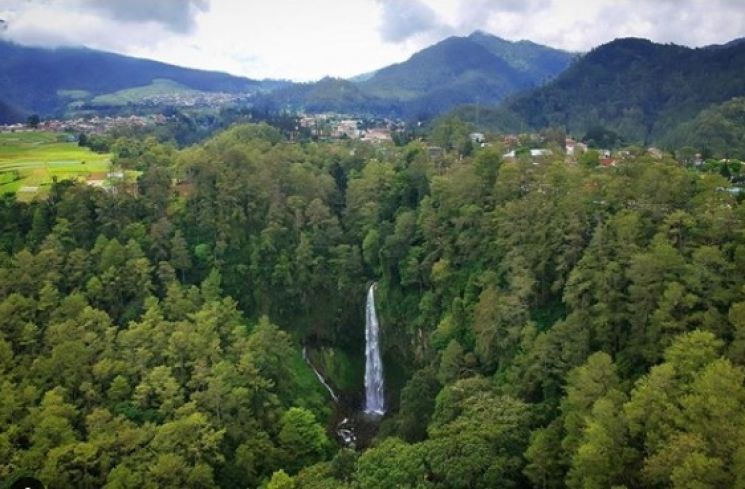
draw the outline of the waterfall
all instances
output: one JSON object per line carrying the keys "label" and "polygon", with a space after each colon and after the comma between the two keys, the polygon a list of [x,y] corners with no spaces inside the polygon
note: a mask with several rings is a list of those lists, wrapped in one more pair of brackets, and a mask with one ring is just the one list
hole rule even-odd
{"label": "waterfall", "polygon": [[320,383],[325,387],[334,401],[334,402],[338,403],[339,401],[338,397],[322,375],[315,367],[308,357],[307,352],[306,346],[303,346],[302,351],[302,356],[304,360],[310,367],[312,369]]}
{"label": "waterfall", "polygon": [[366,305],[366,328],[365,333],[366,347],[365,351],[366,357],[365,376],[364,380],[365,386],[365,406],[364,411],[369,414],[383,415],[385,413],[384,396],[383,368],[380,351],[379,338],[379,326],[375,308],[374,295],[375,284],[373,282],[368,291]]}

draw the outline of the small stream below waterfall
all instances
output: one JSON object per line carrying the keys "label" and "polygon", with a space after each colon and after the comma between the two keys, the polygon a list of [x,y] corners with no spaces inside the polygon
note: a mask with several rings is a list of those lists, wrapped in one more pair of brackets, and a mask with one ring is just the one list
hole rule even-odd
{"label": "small stream below waterfall", "polygon": [[302,356],[307,365],[311,368],[319,382],[324,386],[334,404],[334,412],[331,418],[328,428],[335,436],[338,443],[343,447],[355,449],[358,445],[358,429],[357,416],[360,410],[354,408],[356,403],[337,394],[320,371],[316,367],[309,356],[307,346],[304,345],[302,349]]}
{"label": "small stream below waterfall", "polygon": [[302,352],[302,356],[307,365],[309,365],[312,370],[319,381],[325,388],[335,403],[339,403],[339,398],[332,388],[320,372],[316,368],[310,360],[307,354],[307,347],[303,345]]}

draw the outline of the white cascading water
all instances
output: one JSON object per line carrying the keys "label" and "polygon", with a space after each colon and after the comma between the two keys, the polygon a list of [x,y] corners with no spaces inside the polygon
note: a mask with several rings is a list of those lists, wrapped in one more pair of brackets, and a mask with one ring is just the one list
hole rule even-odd
{"label": "white cascading water", "polygon": [[303,346],[302,351],[302,356],[307,365],[312,369],[320,383],[324,386],[330,395],[334,402],[338,403],[339,401],[338,397],[335,393],[331,387],[326,381],[319,371],[318,371],[310,360],[307,354],[307,350],[306,346]]}
{"label": "white cascading water", "polygon": [[379,325],[375,308],[374,293],[375,284],[372,284],[368,291],[366,305],[366,328],[365,332],[366,346],[366,362],[364,384],[365,382],[365,413],[377,415],[381,415],[385,414],[384,397],[383,366],[381,357],[379,339]]}

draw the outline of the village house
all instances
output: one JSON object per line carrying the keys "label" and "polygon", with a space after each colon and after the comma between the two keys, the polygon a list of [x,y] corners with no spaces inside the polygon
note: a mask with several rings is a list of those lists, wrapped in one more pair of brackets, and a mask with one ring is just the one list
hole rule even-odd
{"label": "village house", "polygon": [[575,154],[576,146],[576,142],[574,139],[570,138],[566,138],[565,141],[565,151],[568,157],[569,156],[574,156]]}
{"label": "village house", "polygon": [[388,142],[392,141],[392,137],[389,129],[385,128],[373,128],[365,132],[362,136],[362,140],[368,142],[376,142],[374,143]]}
{"label": "village house", "polygon": [[334,133],[334,137],[340,138],[347,137],[351,139],[358,139],[362,133],[359,129],[359,121],[350,119],[340,121],[337,125]]}
{"label": "village house", "polygon": [[[524,154],[530,157],[534,163],[538,161],[537,160],[545,158],[552,155],[552,151],[548,149],[530,149]],[[516,150],[513,150],[503,155],[503,159],[508,160],[514,160],[520,156]]]}
{"label": "village house", "polygon": [[502,141],[503,145],[507,148],[513,148],[519,145],[519,139],[518,135],[510,134],[508,135],[503,136]]}
{"label": "village house", "polygon": [[659,149],[654,147],[651,147],[647,149],[648,154],[655,159],[662,159],[664,155],[663,151]]}
{"label": "village house", "polygon": [[565,150],[567,156],[576,157],[583,153],[587,152],[588,146],[582,142],[578,142],[572,138],[566,138],[565,143]]}
{"label": "village house", "polygon": [[485,141],[485,137],[483,133],[478,132],[474,132],[469,135],[472,142],[476,144],[483,144]]}

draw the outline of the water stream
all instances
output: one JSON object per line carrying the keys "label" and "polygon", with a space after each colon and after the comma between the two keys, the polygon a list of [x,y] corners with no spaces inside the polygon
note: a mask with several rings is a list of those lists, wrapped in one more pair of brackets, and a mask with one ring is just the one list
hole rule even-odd
{"label": "water stream", "polygon": [[331,387],[309,359],[307,353],[307,347],[303,345],[302,352],[302,356],[307,365],[312,369],[320,383],[325,387],[328,392],[335,403],[339,403],[339,398]]}

